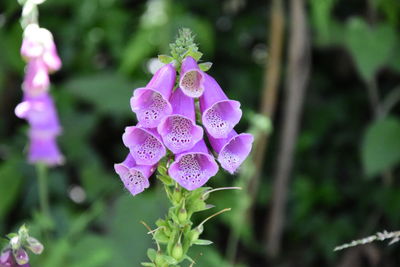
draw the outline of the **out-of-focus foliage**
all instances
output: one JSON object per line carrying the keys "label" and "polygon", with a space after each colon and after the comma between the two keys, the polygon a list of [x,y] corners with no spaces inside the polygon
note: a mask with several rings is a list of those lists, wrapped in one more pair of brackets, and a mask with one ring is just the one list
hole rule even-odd
{"label": "out-of-focus foliage", "polygon": [[[138,266],[146,257],[146,248],[154,246],[146,229],[138,222],[142,220],[152,227],[154,221],[165,213],[163,194],[155,179],[151,179],[151,188],[136,197],[130,197],[113,171],[113,163],[122,161],[128,151],[122,147],[120,138],[125,126],[135,124],[135,119],[129,108],[129,98],[134,88],[145,85],[150,76],[149,70],[158,54],[167,54],[169,44],[174,38],[179,27],[190,27],[195,34],[205,61],[214,62],[209,73],[217,78],[229,97],[241,101],[245,116],[237,131],[251,130],[254,134],[270,129],[268,120],[257,115],[264,77],[264,65],[268,57],[271,1],[227,0],[182,1],[164,0],[119,1],[115,0],[48,0],[40,8],[40,24],[53,32],[64,67],[50,78],[64,132],[59,141],[66,158],[66,165],[50,171],[50,192],[52,221],[39,215],[35,168],[25,163],[26,124],[14,116],[13,109],[22,98],[21,86],[24,64],[19,55],[22,32],[19,22],[20,8],[16,0],[1,0],[0,5],[0,231],[2,235],[15,230],[24,222],[30,226],[32,235],[42,240],[46,247],[42,256],[32,257],[32,266],[57,267]],[[210,246],[199,246],[191,253],[198,266],[230,266],[228,256],[231,251],[232,232],[238,236],[237,266],[336,266],[344,261],[346,253],[332,253],[334,247],[349,240],[385,229],[396,230],[400,228],[399,150],[399,98],[395,88],[400,85],[400,2],[396,0],[311,0],[306,3],[312,39],[312,69],[294,159],[282,252],[278,259],[270,262],[266,256],[263,237],[272,193],[272,176],[277,160],[277,147],[281,134],[283,98],[280,94],[269,147],[256,197],[241,191],[221,191],[211,194],[209,201],[222,208],[231,207],[232,211],[206,223],[204,238],[215,242]],[[222,171],[209,182],[211,186],[245,185],[253,172],[253,164],[249,161],[235,178]],[[362,266],[371,266],[368,253],[376,252],[380,266],[397,266],[399,246],[373,248],[365,253],[366,263]],[[370,91],[378,90],[379,105],[374,112],[370,104]],[[51,237],[40,236],[44,227],[52,229]],[[285,5],[286,26],[290,25],[289,5]],[[285,31],[284,59],[287,59],[287,35],[289,31]],[[250,214],[245,213],[253,197],[255,201]],[[284,60],[282,80],[286,78],[287,66]],[[211,209],[209,213],[197,218],[198,222],[215,212]]]}

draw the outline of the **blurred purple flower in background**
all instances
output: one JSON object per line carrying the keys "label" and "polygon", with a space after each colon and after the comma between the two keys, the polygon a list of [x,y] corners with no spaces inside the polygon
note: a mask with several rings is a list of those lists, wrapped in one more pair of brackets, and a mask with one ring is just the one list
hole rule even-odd
{"label": "blurred purple flower in background", "polygon": [[60,152],[56,142],[56,138],[61,132],[61,128],[55,106],[51,97],[48,91],[50,86],[49,73],[61,69],[61,62],[51,33],[47,29],[41,28],[36,24],[30,24],[25,28],[23,40],[21,48],[21,55],[27,62],[27,64],[24,81],[22,86],[24,93],[23,102],[17,105],[14,113],[20,118],[26,119],[30,126],[28,135],[30,139],[28,153],[28,161],[31,163],[43,163],[48,166],[59,165],[63,163],[64,159]]}

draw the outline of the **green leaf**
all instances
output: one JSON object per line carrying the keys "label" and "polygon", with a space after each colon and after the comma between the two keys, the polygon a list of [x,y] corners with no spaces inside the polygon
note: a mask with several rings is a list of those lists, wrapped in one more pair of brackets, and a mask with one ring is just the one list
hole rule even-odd
{"label": "green leaf", "polygon": [[213,63],[211,62],[206,62],[199,64],[199,68],[203,71],[206,72],[212,67]]}
{"label": "green leaf", "polygon": [[103,114],[117,116],[131,115],[132,113],[129,104],[129,100],[132,95],[132,90],[134,86],[132,83],[116,73],[108,72],[98,74],[79,77],[69,80],[65,86],[72,94],[94,105],[97,111]]}
{"label": "green leaf", "polygon": [[165,64],[171,63],[174,60],[173,57],[165,55],[158,55],[158,57],[159,61]]}
{"label": "green leaf", "polygon": [[173,185],[174,183],[174,181],[167,175],[156,175],[157,178],[163,183],[167,185]]}
{"label": "green leaf", "polygon": [[362,160],[365,171],[368,176],[373,176],[382,172],[400,162],[400,122],[397,118],[390,117],[375,122],[368,127],[362,145]]}
{"label": "green leaf", "polygon": [[150,260],[154,261],[156,257],[157,253],[155,249],[151,248],[150,247],[147,251],[147,255]]}
{"label": "green leaf", "polygon": [[156,233],[154,235],[154,239],[158,241],[160,243],[161,243],[165,244],[169,242],[169,238],[165,235],[164,231],[160,229],[161,230],[156,231]]}
{"label": "green leaf", "polygon": [[394,51],[394,46],[396,42],[396,34],[393,28],[389,25],[382,24],[378,25],[373,28],[368,25],[365,21],[359,18],[349,20],[346,26],[346,34],[345,43],[349,49],[353,57],[358,70],[361,76],[365,81],[369,81],[381,67],[387,64],[391,55]]}
{"label": "green leaf", "polygon": [[190,56],[196,60],[197,61],[199,61],[201,58],[203,54],[201,52],[192,50],[189,50],[186,54],[186,56]]}
{"label": "green leaf", "polygon": [[209,240],[199,239],[198,239],[193,243],[196,245],[209,245],[213,244],[213,242]]}

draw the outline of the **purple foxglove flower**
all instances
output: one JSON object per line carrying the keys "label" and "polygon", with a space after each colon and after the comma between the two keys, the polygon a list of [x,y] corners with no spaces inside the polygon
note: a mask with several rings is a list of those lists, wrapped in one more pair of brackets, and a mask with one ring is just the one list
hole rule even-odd
{"label": "purple foxglove flower", "polygon": [[15,109],[15,113],[17,117],[27,119],[31,127],[35,131],[44,131],[49,134],[58,135],[61,131],[61,127],[58,118],[54,103],[51,97],[47,93],[36,97],[32,97],[25,95],[22,103],[18,104]]}
{"label": "purple foxglove flower", "polygon": [[28,163],[43,163],[50,166],[60,165],[64,163],[64,158],[59,149],[56,142],[56,137],[52,134],[47,133],[43,131],[35,131],[31,129],[29,134],[30,140],[28,151]]}
{"label": "purple foxglove flower", "polygon": [[254,140],[253,135],[245,133],[238,134],[233,129],[226,138],[221,139],[212,137],[211,135],[208,135],[210,143],[213,148],[218,154],[218,160],[223,168],[229,172],[229,173],[233,174],[248,156],[252,148],[252,144]]}
{"label": "purple foxglove flower", "polygon": [[130,149],[130,153],[138,165],[153,165],[157,163],[161,158],[165,156],[166,150],[156,129],[148,129],[140,127],[142,126],[136,126],[126,127],[124,133],[122,137],[124,145]]}
{"label": "purple foxglove flower", "polygon": [[155,165],[151,166],[152,165],[137,165],[134,159],[130,153],[129,153],[125,160],[121,163],[113,165],[116,172],[120,177],[124,185],[129,191],[132,195],[136,195],[142,192],[149,187],[149,178],[153,173],[157,167]]}
{"label": "purple foxglove flower", "polygon": [[20,265],[16,263],[11,249],[7,249],[3,251],[2,252],[0,256],[0,267],[28,267],[30,266],[29,263],[24,264]]}
{"label": "purple foxglove flower", "polygon": [[172,114],[172,107],[168,100],[170,97],[176,78],[176,72],[172,64],[167,64],[158,70],[147,85],[143,88],[139,88],[135,90],[130,102],[131,104],[132,111],[136,113],[139,123],[144,127],[149,128],[153,128],[157,127],[161,120],[166,116]]}
{"label": "purple foxglove flower", "polygon": [[191,149],[176,156],[175,160],[170,166],[168,171],[169,175],[183,187],[188,190],[193,190],[202,186],[213,176],[218,172],[218,166],[213,157],[209,153],[204,140],[201,140]]}
{"label": "purple foxglove flower", "polygon": [[204,74],[199,68],[197,64],[196,60],[189,56],[183,60],[181,67],[181,76],[180,80],[179,85],[183,92],[188,96],[194,98],[200,97],[203,93],[205,88],[203,85],[204,78]]}
{"label": "purple foxglove flower", "polygon": [[204,74],[205,77],[204,82],[205,91],[200,100],[200,109],[202,113],[202,122],[208,133],[215,138],[226,138],[233,128],[239,122],[242,115],[242,112],[240,108],[240,102],[232,100],[229,100],[217,82],[210,75]]}
{"label": "purple foxglove flower", "polygon": [[39,95],[47,91],[49,87],[50,83],[48,69],[46,65],[42,59],[34,59],[29,61],[27,65],[26,70],[24,81],[22,87],[25,93],[34,96]]}
{"label": "purple foxglove flower", "polygon": [[194,99],[185,95],[179,87],[173,93],[169,100],[173,108],[173,114],[166,117],[162,120],[157,129],[163,140],[165,146],[175,154],[185,151],[191,148],[199,141],[203,138],[203,129],[195,124],[195,110]]}

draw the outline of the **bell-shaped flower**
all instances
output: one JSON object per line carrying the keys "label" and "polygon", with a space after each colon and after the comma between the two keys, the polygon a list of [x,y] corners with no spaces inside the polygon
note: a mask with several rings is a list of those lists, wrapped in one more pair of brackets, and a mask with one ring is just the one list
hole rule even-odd
{"label": "bell-shaped flower", "polygon": [[161,138],[155,129],[149,129],[141,127],[142,125],[126,127],[124,133],[122,137],[124,145],[130,149],[130,153],[138,165],[153,165],[157,163],[160,159],[166,155],[166,150],[162,142]]}
{"label": "bell-shaped flower", "polygon": [[36,97],[32,97],[25,95],[22,103],[18,104],[15,109],[15,113],[17,117],[26,119],[29,123],[32,129],[36,131],[44,131],[52,135],[58,135],[61,131],[61,127],[58,118],[54,103],[51,97],[47,93]]}
{"label": "bell-shaped flower", "polygon": [[28,267],[30,266],[29,263],[21,264],[23,265],[18,264],[15,260],[11,249],[6,249],[1,252],[0,259],[0,267]]}
{"label": "bell-shaped flower", "polygon": [[60,165],[64,163],[64,158],[59,149],[56,140],[56,136],[51,133],[48,133],[44,131],[36,131],[31,129],[29,133],[29,138],[30,140],[28,150],[28,163],[43,163],[47,165],[47,166],[51,166]]}
{"label": "bell-shaped flower", "polygon": [[124,185],[132,195],[136,195],[142,192],[149,187],[149,178],[153,173],[157,167],[154,165],[137,165],[136,162],[130,153],[129,153],[125,160],[121,163],[113,165],[116,172],[120,177]]}
{"label": "bell-shaped flower", "polygon": [[169,101],[173,108],[173,114],[165,117],[158,126],[158,132],[161,136],[166,147],[171,150],[175,155],[191,148],[199,141],[203,138],[203,129],[195,123],[195,108],[194,99],[185,95],[179,87],[173,93]]}
{"label": "bell-shaped flower", "polygon": [[48,90],[50,85],[50,81],[48,72],[48,68],[42,59],[34,59],[29,61],[27,65],[24,80],[22,87],[25,93],[32,96],[36,96],[44,93]]}
{"label": "bell-shaped flower", "polygon": [[133,96],[130,101],[132,111],[136,113],[139,123],[146,128],[153,128],[157,127],[161,120],[166,116],[172,114],[172,107],[168,100],[169,100],[176,78],[176,72],[172,64],[167,64],[159,69],[154,75],[148,84],[143,88],[139,88],[134,91]]}
{"label": "bell-shaped flower", "polygon": [[219,154],[217,159],[220,163],[222,167],[230,173],[233,174],[248,156],[252,148],[252,144],[254,140],[253,136],[251,134],[245,133],[238,134],[233,130],[228,134],[227,138],[215,138],[210,135],[208,135],[210,143],[214,150]]}
{"label": "bell-shaped flower", "polygon": [[204,85],[205,89],[204,93],[200,99],[200,109],[202,113],[202,122],[208,133],[215,138],[226,138],[233,128],[239,122],[242,115],[242,112],[240,108],[240,102],[232,100],[229,100],[217,82],[209,74],[204,74]]}
{"label": "bell-shaped flower", "polygon": [[209,154],[207,147],[204,140],[200,140],[192,149],[177,155],[174,161],[169,168],[168,173],[171,177],[183,187],[188,190],[193,190],[202,186],[212,177],[218,172],[218,166],[214,159],[212,155]]}
{"label": "bell-shaped flower", "polygon": [[183,61],[181,67],[181,75],[179,85],[183,92],[188,96],[194,98],[200,97],[204,91],[203,80],[204,82],[204,74],[199,68],[197,64],[196,60],[189,56],[187,56]]}

